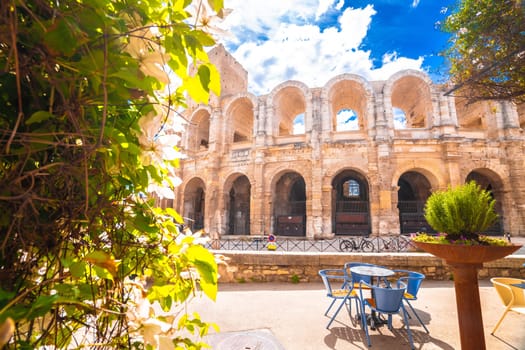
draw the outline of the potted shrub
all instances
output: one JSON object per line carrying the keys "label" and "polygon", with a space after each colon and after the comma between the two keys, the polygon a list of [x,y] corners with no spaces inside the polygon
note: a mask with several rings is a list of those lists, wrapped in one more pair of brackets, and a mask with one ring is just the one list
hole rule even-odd
{"label": "potted shrub", "polygon": [[495,201],[487,190],[483,190],[476,182],[472,181],[465,184],[443,191],[435,191],[428,199],[425,206],[425,217],[430,226],[440,234],[435,236],[420,234],[413,238],[413,243],[419,248],[445,260],[452,268],[454,279],[461,343],[462,349],[485,349],[485,343],[479,294],[478,277],[478,270],[484,262],[499,259],[517,250],[520,246],[510,244],[507,240],[484,236],[482,233],[496,222],[498,216],[494,209]]}

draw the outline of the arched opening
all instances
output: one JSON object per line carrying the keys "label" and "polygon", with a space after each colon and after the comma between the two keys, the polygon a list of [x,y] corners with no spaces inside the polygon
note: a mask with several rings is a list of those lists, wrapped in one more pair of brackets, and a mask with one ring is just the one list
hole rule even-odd
{"label": "arched opening", "polygon": [[197,177],[188,182],[185,188],[184,195],[184,200],[183,215],[187,225],[189,225],[190,229],[193,231],[199,230],[204,228],[205,202],[205,187],[203,181]]}
{"label": "arched opening", "polygon": [[274,118],[274,133],[279,136],[288,136],[296,134],[295,131],[295,124],[301,120],[297,118],[302,116],[302,122],[304,129],[304,118],[306,110],[306,102],[302,91],[298,88],[294,86],[287,86],[277,93],[273,101],[275,107]]}
{"label": "arched opening", "polygon": [[405,128],[423,128],[428,127],[428,119],[431,114],[432,106],[430,88],[426,82],[420,78],[413,76],[405,76],[395,82],[392,89],[392,98],[391,96],[392,107],[401,110],[405,117]]}
{"label": "arched opening", "polygon": [[434,231],[427,222],[424,216],[424,209],[426,201],[431,193],[431,184],[425,176],[415,171],[410,171],[403,174],[398,181],[398,208],[401,234],[408,234],[418,232],[425,232],[434,233]]}
{"label": "arched opening", "polygon": [[227,233],[233,235],[250,235],[250,210],[251,188],[249,180],[245,175],[240,175],[233,183],[229,192],[228,201],[226,206],[227,210],[227,216],[228,220],[227,227]]}
{"label": "arched opening", "polygon": [[293,135],[297,135],[304,134],[305,132],[305,126],[304,113],[300,113],[302,114],[297,115],[294,120],[293,123],[293,129],[292,133]]}
{"label": "arched opening", "polygon": [[330,88],[328,95],[328,100],[330,104],[330,108],[331,130],[336,132],[353,131],[360,131],[365,132],[368,126],[367,123],[370,98],[369,94],[363,85],[364,81],[349,76],[345,79],[342,79],[334,83]]}
{"label": "arched opening", "polygon": [[304,178],[299,174],[294,172],[284,173],[277,182],[275,188],[273,201],[274,205],[274,222],[276,222],[275,231],[276,235],[291,236],[305,236],[306,232],[306,188]]}
{"label": "arched opening", "polygon": [[234,143],[243,142],[251,142],[253,134],[254,120],[253,105],[249,98],[244,97],[236,100],[231,106],[228,111],[229,123],[232,129],[231,131]]}
{"label": "arched opening", "polygon": [[370,216],[369,191],[368,183],[365,177],[356,171],[346,170],[335,176],[332,182],[332,230],[337,235],[368,235],[371,233]]}
{"label": "arched opening", "polygon": [[393,110],[394,126],[395,129],[406,129],[407,127],[407,121],[405,113],[402,109],[396,108],[394,106]]}
{"label": "arched opening", "polygon": [[464,130],[481,130],[486,128],[485,116],[490,112],[490,108],[488,103],[484,101],[470,102],[467,98],[463,97],[455,97],[455,104],[456,112],[458,123],[460,128]]}
{"label": "arched opening", "polygon": [[342,108],[336,115],[336,131],[348,131],[359,130],[359,119],[356,111],[352,109]]}
{"label": "arched opening", "polygon": [[498,176],[489,169],[476,169],[468,174],[465,182],[475,181],[481,188],[490,192],[492,197],[496,200],[495,209],[499,216],[498,221],[492,226],[482,233],[488,235],[502,235],[504,231],[503,224],[504,217],[503,214],[503,186]]}
{"label": "arched opening", "polygon": [[207,150],[209,148],[210,134],[210,113],[206,110],[200,110],[193,116],[191,126],[191,133],[190,138],[191,142],[190,147],[192,150],[199,151]]}

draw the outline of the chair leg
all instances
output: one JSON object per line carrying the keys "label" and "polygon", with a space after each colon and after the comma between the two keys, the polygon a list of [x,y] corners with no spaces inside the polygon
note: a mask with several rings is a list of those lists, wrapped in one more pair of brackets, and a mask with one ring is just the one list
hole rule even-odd
{"label": "chair leg", "polygon": [[368,330],[367,319],[364,304],[364,302],[361,302],[361,317],[362,327],[364,328],[366,337],[368,343],[368,347],[371,347],[371,342]]}
{"label": "chair leg", "polygon": [[495,332],[500,325],[507,313],[508,313],[509,309],[507,307],[504,312],[494,327],[491,333],[491,335],[494,335]]}
{"label": "chair leg", "polygon": [[[415,310],[411,304],[406,298],[405,300],[406,302],[416,317],[420,323],[424,328],[427,333],[428,335],[429,333],[429,331],[425,324],[422,321],[420,317]],[[408,315],[410,316],[409,313]]]}
{"label": "chair leg", "polygon": [[325,316],[327,316],[329,312],[336,300],[337,299],[333,299],[330,305],[327,309],[324,315]]}
{"label": "chair leg", "polygon": [[416,349],[415,348],[413,342],[412,334],[409,325],[408,318],[408,314],[406,310],[403,305],[401,306],[405,324],[406,326],[407,331],[411,347],[412,350]]}
{"label": "chair leg", "polygon": [[[341,302],[339,306],[331,318],[329,322],[326,327],[326,329],[328,329],[333,321],[334,321],[339,312],[343,306],[344,305],[346,304],[346,299],[347,301],[348,297],[345,297]],[[335,301],[337,299],[334,299],[334,303]]]}

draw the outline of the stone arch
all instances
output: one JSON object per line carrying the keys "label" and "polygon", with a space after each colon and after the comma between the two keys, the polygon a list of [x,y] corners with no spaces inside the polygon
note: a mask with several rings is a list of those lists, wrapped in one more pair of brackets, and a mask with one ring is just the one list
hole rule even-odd
{"label": "stone arch", "polygon": [[306,236],[306,202],[307,198],[306,183],[304,177],[298,172],[291,170],[285,170],[279,172],[272,180],[272,185],[273,221],[274,223],[273,232],[279,235],[288,236]]}
{"label": "stone arch", "polygon": [[227,117],[225,118],[226,126],[225,124],[226,134],[226,144],[230,144],[238,142],[251,142],[253,138],[255,127],[255,117],[254,112],[257,105],[257,100],[252,94],[242,93],[233,96],[225,106],[224,110]]}
{"label": "stone arch", "polygon": [[193,177],[184,185],[183,206],[183,216],[192,231],[200,230],[204,228],[205,208],[205,197],[206,191],[205,182],[199,177]]}
{"label": "stone arch", "polygon": [[203,106],[194,111],[191,115],[187,141],[187,149],[193,151],[207,150],[209,146],[210,138],[210,123],[211,111],[210,107],[206,106],[206,107]]}
{"label": "stone arch", "polygon": [[251,196],[251,183],[248,177],[241,173],[235,173],[230,175],[224,183],[225,201],[224,205],[226,234],[235,235],[250,235]]}
{"label": "stone arch", "polygon": [[411,170],[403,173],[399,178],[397,183],[398,189],[398,201],[397,206],[399,214],[399,219],[401,234],[408,234],[418,232],[435,232],[427,222],[424,216],[424,210],[426,201],[431,194],[432,190],[432,186],[429,180],[422,172],[415,170]]}
{"label": "stone arch", "polygon": [[370,207],[370,188],[369,183],[365,174],[354,169],[347,168],[339,171],[332,179],[332,231],[337,235],[369,235],[371,232]]}
{"label": "stone arch", "polygon": [[331,131],[337,131],[337,116],[338,112],[344,109],[353,110],[357,114],[359,130],[363,132],[375,125],[374,121],[373,100],[373,90],[369,83],[363,77],[353,74],[343,74],[333,78],[326,83],[322,91],[322,100],[328,103],[329,122]]}
{"label": "stone arch", "polygon": [[310,113],[311,109],[311,92],[304,83],[296,81],[287,81],[275,87],[269,95],[267,100],[270,104],[271,117],[269,133],[274,136],[287,136],[293,134],[293,123],[297,116],[303,114],[305,127],[305,132],[310,131],[312,122]]}
{"label": "stone arch", "polygon": [[484,233],[491,235],[499,235],[503,234],[504,210],[505,205],[504,198],[505,200],[504,183],[501,176],[491,169],[485,168],[477,168],[471,170],[465,178],[465,183],[471,181],[475,181],[481,188],[490,192],[492,196],[496,201],[495,205],[495,209],[499,216],[499,220]]}
{"label": "stone arch", "polygon": [[433,115],[437,115],[437,109],[432,100],[432,82],[428,76],[423,72],[412,70],[403,70],[391,76],[385,85],[384,90],[385,102],[385,109],[390,126],[395,128],[393,108],[397,108],[403,111],[406,119],[406,128],[428,128],[432,126],[433,120]]}
{"label": "stone arch", "polygon": [[446,187],[448,183],[448,179],[445,172],[442,167],[431,160],[426,161],[422,158],[418,163],[419,166],[414,166],[413,162],[404,166],[399,166],[393,175],[391,184],[392,188],[397,188],[399,179],[404,173],[411,172],[416,172],[420,174],[425,177],[430,184],[430,190],[434,191],[438,189],[442,189]]}
{"label": "stone arch", "polygon": [[454,101],[459,128],[465,130],[483,130],[487,129],[487,118],[493,117],[493,109],[491,106],[491,102],[485,101],[470,102],[467,97],[455,96]]}

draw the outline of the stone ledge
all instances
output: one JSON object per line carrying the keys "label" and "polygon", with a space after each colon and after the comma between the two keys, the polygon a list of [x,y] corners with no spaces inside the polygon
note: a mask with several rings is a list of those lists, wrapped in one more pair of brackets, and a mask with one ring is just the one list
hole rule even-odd
{"label": "stone ledge", "polygon": [[[277,251],[269,252],[213,250],[213,253],[222,255],[228,260],[227,264],[219,264],[219,282],[225,283],[230,282],[311,282],[320,280],[318,273],[319,269],[334,268],[341,268],[346,262],[357,261],[385,266],[389,268],[419,271],[425,274],[427,279],[438,280],[447,280],[452,278],[451,269],[443,260],[427,253],[333,253],[311,252],[281,252]],[[522,278],[525,274],[525,255],[511,255],[504,258],[484,264],[478,275],[480,279],[486,279],[497,276],[514,277]]]}

